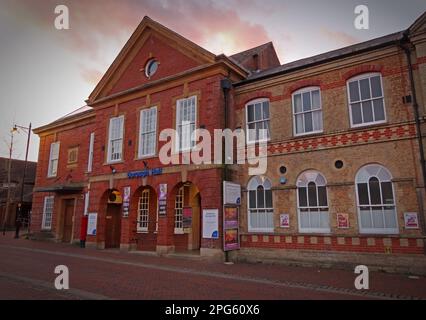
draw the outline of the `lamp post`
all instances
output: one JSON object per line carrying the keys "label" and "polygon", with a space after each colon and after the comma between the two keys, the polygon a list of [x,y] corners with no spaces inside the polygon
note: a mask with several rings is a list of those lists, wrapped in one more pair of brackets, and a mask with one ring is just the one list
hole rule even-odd
{"label": "lamp post", "polygon": [[21,225],[21,221],[22,215],[22,209],[24,197],[24,188],[26,175],[28,159],[29,146],[30,142],[31,130],[32,124],[30,123],[28,127],[26,127],[20,126],[15,124],[12,130],[14,132],[18,131],[18,129],[20,129],[24,131],[27,131],[27,137],[26,152],[24,166],[22,178],[21,183],[20,198],[20,202],[18,205],[18,213],[16,219],[16,231],[15,238],[19,238],[19,230]]}
{"label": "lamp post", "polygon": [[13,149],[13,137],[14,130],[11,130],[11,139],[9,151],[8,176],[7,174],[7,194],[5,211],[3,221],[3,225],[2,227],[3,231],[3,235],[5,235],[6,231],[6,225],[8,217],[9,211],[10,202],[11,176],[12,153]]}

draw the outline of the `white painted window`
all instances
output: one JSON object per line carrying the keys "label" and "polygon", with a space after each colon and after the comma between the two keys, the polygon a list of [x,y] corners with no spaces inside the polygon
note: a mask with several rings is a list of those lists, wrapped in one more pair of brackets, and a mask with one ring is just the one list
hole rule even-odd
{"label": "white painted window", "polygon": [[54,204],[54,196],[46,196],[44,199],[44,204],[42,220],[42,227],[41,225],[42,230],[51,230],[52,226],[52,220]]}
{"label": "white painted window", "polygon": [[49,165],[48,170],[48,177],[56,177],[57,175],[58,166],[59,158],[60,142],[56,142],[51,144],[50,149]]}
{"label": "white painted window", "polygon": [[176,145],[177,151],[189,151],[195,146],[196,142],[195,131],[196,127],[197,111],[197,99],[196,95],[186,99],[181,99],[177,101],[176,120],[177,137]]}
{"label": "white painted window", "polygon": [[297,190],[298,210],[299,232],[316,233],[329,233],[330,231],[329,210],[327,196],[326,180],[322,174],[316,171],[309,170],[301,174],[297,180]]}
{"label": "white painted window", "polygon": [[138,212],[137,231],[140,232],[148,232],[149,222],[149,206],[150,190],[145,188],[142,192],[140,199],[139,197],[138,208]]}
{"label": "white painted window", "polygon": [[183,214],[184,194],[184,186],[180,187],[176,195],[175,202],[175,224],[174,233],[177,234],[182,234],[183,232]]}
{"label": "white painted window", "polygon": [[140,129],[139,152],[139,158],[144,157],[151,156],[155,155],[156,151],[156,144],[157,122],[157,107],[152,107],[152,108],[141,110],[140,115]]}
{"label": "white painted window", "polygon": [[381,73],[370,73],[358,76],[348,80],[347,86],[349,102],[351,126],[356,127],[386,122],[386,116]]}
{"label": "white painted window", "polygon": [[258,99],[248,103],[246,106],[246,119],[247,141],[249,143],[253,143],[261,141],[268,141],[270,138],[270,121],[269,106],[270,104],[268,99]]}
{"label": "white painted window", "polygon": [[123,139],[124,127],[124,116],[118,116],[120,117],[111,118],[109,127],[108,160],[109,163],[117,162],[122,160]]}
{"label": "white painted window", "polygon": [[396,234],[399,232],[398,227],[394,193],[391,174],[385,167],[375,164],[363,166],[356,175],[356,181],[357,199],[359,224],[361,233],[384,234]]}
{"label": "white painted window", "polygon": [[318,133],[323,131],[323,126],[322,107],[320,89],[317,87],[307,87],[309,88],[304,88],[297,91],[292,94],[293,106],[294,135],[300,135],[314,133]]}
{"label": "white painted window", "polygon": [[89,148],[88,163],[87,172],[91,173],[93,168],[93,164],[94,146],[94,142],[95,134],[93,131],[90,135]]}
{"label": "white painted window", "polygon": [[259,176],[255,176],[249,181],[248,188],[248,232],[274,232],[274,216],[272,192],[272,184],[268,178]]}

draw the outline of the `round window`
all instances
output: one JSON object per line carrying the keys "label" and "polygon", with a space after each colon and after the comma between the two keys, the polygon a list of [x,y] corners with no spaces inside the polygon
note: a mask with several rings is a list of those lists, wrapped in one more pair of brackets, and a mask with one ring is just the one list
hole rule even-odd
{"label": "round window", "polygon": [[146,63],[145,70],[145,75],[148,77],[150,77],[154,75],[158,68],[158,61],[154,60],[156,59],[151,59]]}
{"label": "round window", "polygon": [[344,163],[343,162],[342,160],[339,160],[335,161],[335,168],[339,169],[343,168]]}

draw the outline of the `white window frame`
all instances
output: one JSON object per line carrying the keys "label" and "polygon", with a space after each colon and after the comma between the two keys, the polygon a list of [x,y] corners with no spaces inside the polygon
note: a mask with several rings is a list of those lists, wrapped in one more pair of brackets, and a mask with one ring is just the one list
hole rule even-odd
{"label": "white window frame", "polygon": [[[274,215],[274,208],[273,204],[274,202],[272,188],[272,183],[267,177],[263,176],[256,176],[251,178],[248,184],[247,189],[247,201],[248,223],[248,232],[260,232],[273,233],[275,228]],[[263,228],[257,227],[251,227],[252,218],[252,214],[264,214],[266,219],[268,220],[268,218],[272,221],[272,226]],[[263,187],[265,207],[263,208],[257,208],[257,189],[260,185]],[[266,207],[266,200],[265,191],[267,190],[271,190],[272,196],[272,207]],[[256,191],[256,208],[250,208],[250,191]],[[257,211],[264,211],[266,212],[260,213]],[[271,215],[271,217],[268,217],[268,215]]]}
{"label": "white window frame", "polygon": [[[293,132],[294,136],[301,136],[319,133],[322,133],[324,130],[323,116],[322,101],[322,96],[320,87],[316,86],[311,86],[309,87],[305,87],[296,91],[292,95],[292,103],[293,125]],[[315,130],[307,132],[305,130],[305,122],[303,121],[303,129],[304,128],[303,132],[297,133],[296,118],[297,115],[303,115],[303,119],[304,121],[306,113],[310,113],[312,114],[318,111],[321,115],[321,130]],[[303,93],[306,93],[309,92],[311,97],[311,110],[307,111],[303,111]],[[320,105],[319,109],[312,109],[312,91],[319,91],[319,97]],[[299,94],[301,95],[302,111],[297,113],[296,112],[295,96]],[[314,122],[312,117],[312,128]]]}
{"label": "white window frame", "polygon": [[[247,103],[246,103],[245,107],[246,125],[246,140],[248,145],[250,145],[263,142],[269,142],[271,139],[271,130],[270,126],[271,108],[270,100],[267,98],[260,98],[258,99],[252,100]],[[268,122],[268,131],[267,138],[261,139],[250,140],[249,129],[249,125],[255,123],[261,123],[259,122],[265,123],[263,122]],[[260,103],[262,106],[262,120],[256,120],[249,122],[248,119],[248,106],[251,105],[255,105]],[[263,116],[263,102],[268,102],[268,110],[269,118],[264,119]]]}
{"label": "white window frame", "polygon": [[174,234],[183,234],[183,216],[184,200],[184,196],[185,190],[184,186],[181,186],[178,190],[175,197],[175,221]]}
{"label": "white window frame", "polygon": [[[142,191],[141,196],[138,201],[138,205],[137,226],[137,232],[140,233],[146,233],[149,231],[150,201],[150,190],[146,188]],[[141,207],[144,205],[146,207]],[[145,224],[146,222],[146,225],[142,225]]]}
{"label": "white window frame", "polygon": [[93,168],[93,164],[94,148],[94,144],[95,134],[93,131],[90,135],[89,146],[88,163],[87,172],[90,173],[92,172]]}
{"label": "white window frame", "polygon": [[[108,149],[107,158],[108,156],[107,163],[110,164],[120,162],[123,160],[124,140],[124,115],[121,115],[121,116],[110,118],[109,124],[108,145]],[[114,141],[118,141],[121,140],[121,143],[120,158],[116,159],[111,159],[112,155],[112,146],[113,140],[111,139],[112,133],[112,124],[114,120],[119,119],[120,119],[122,122],[121,129],[120,133],[121,137],[114,140]]]}
{"label": "white window frame", "polygon": [[[193,150],[196,146],[196,138],[195,133],[197,129],[198,113],[197,115],[198,108],[197,103],[197,96],[192,96],[187,98],[176,100],[176,132],[177,134],[175,138],[175,151],[179,153],[180,152],[187,152]],[[181,142],[183,133],[180,128],[184,126],[181,121],[180,110],[184,101],[190,101],[193,100],[194,104],[193,103],[194,111],[194,122],[188,121],[185,122],[185,126],[194,126],[194,130],[191,134],[190,141],[190,147],[181,147]]]}
{"label": "white window frame", "polygon": [[[49,178],[54,177],[56,177],[58,172],[59,164],[60,146],[60,142],[52,142],[50,146],[50,152],[48,168],[48,176]],[[56,158],[52,157],[55,155],[53,155],[54,147],[57,146],[57,154]]]}
{"label": "white window frame", "polygon": [[[156,106],[151,107],[143,109],[140,112],[139,135],[138,158],[140,159],[154,156],[156,155],[157,141],[157,129],[158,115],[158,111]],[[146,114],[151,111],[155,110],[155,117],[153,118],[155,122],[154,125],[154,130],[147,131],[147,130],[143,125],[145,121]],[[143,143],[147,136],[154,134],[153,151],[145,154],[143,154]]]}
{"label": "white window frame", "polygon": [[[47,231],[52,229],[53,216],[54,208],[54,196],[46,196],[44,199],[43,212],[41,229]],[[50,202],[52,203],[47,203]]]}
{"label": "white window frame", "polygon": [[[392,176],[389,170],[385,167],[381,165],[377,164],[369,164],[360,168],[356,176],[355,181],[356,201],[358,217],[359,230],[361,234],[399,234],[398,212],[397,210],[394,185],[392,181]],[[396,224],[396,228],[364,228],[361,223],[361,207],[370,207],[370,216],[372,217],[371,211],[373,207],[384,207],[387,206],[394,206],[394,216]],[[371,200],[369,184],[369,178],[376,177],[379,181],[381,202],[382,200],[382,189],[381,182],[390,182],[392,187],[393,204],[391,205],[382,204],[378,205],[372,205]],[[360,181],[360,177],[367,168],[375,166],[385,171],[389,178],[385,180],[378,177],[378,175],[370,175],[367,181]],[[370,204],[368,205],[360,205],[359,201],[358,184],[361,183],[367,183],[368,187],[368,196]],[[384,213],[382,208],[383,215]]]}
{"label": "white window frame", "polygon": [[[383,79],[382,74],[378,72],[372,73],[364,73],[360,75],[351,78],[347,80],[346,84],[348,103],[350,122],[351,128],[364,127],[378,124],[387,123],[387,116],[385,100],[385,95],[383,85]],[[363,122],[359,124],[353,124],[352,108],[352,104],[365,102],[370,101],[372,102],[373,119],[375,117],[374,112],[374,107],[373,100],[383,99],[383,104],[384,120],[381,120],[369,122]],[[359,94],[360,100],[356,102],[351,102],[350,89],[349,85],[351,82],[358,81],[365,79],[369,79],[379,75],[382,94],[382,96],[373,98],[372,95],[371,82],[369,82],[370,94],[370,99],[362,100],[361,95],[361,88],[358,82]],[[361,113],[362,111],[362,104],[361,106]]]}
{"label": "white window frame", "polygon": [[[325,176],[321,173],[315,170],[309,170],[302,173],[297,179],[296,185],[297,187],[296,191],[297,197],[298,226],[299,232],[302,233],[320,233],[327,234],[331,233],[330,222],[330,206],[328,193],[327,182]],[[323,209],[327,209],[328,223],[328,228],[322,228],[302,227],[301,222],[301,209],[309,209],[307,210],[315,209],[319,210]],[[317,202],[317,206],[309,206],[309,191],[308,187],[311,182],[315,183],[316,188]],[[325,187],[326,193],[327,206],[320,206],[319,203],[318,187]],[[303,188],[301,187],[306,188],[308,202],[306,207],[301,207],[300,205],[299,188]],[[319,176],[324,180],[324,183],[320,184],[316,181]]]}

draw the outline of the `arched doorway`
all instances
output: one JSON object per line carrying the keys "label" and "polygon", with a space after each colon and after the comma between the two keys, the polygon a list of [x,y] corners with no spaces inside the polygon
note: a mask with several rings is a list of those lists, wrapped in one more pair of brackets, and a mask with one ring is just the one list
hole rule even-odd
{"label": "arched doorway", "polygon": [[174,241],[176,251],[188,251],[186,250],[194,251],[199,250],[201,245],[201,195],[199,190],[196,185],[190,182],[187,182],[176,185],[174,193],[175,197],[174,202]]}
{"label": "arched doorway", "polygon": [[156,251],[158,224],[158,215],[157,194],[154,188],[147,186],[140,186],[133,195],[131,207],[136,209],[131,214],[131,218],[134,222],[135,227],[133,230],[134,237],[136,241],[137,250],[148,251]]}
{"label": "arched doorway", "polygon": [[108,190],[107,201],[107,205],[105,217],[105,249],[112,248],[120,248],[121,228],[122,201],[119,199],[120,195],[117,190]]}

